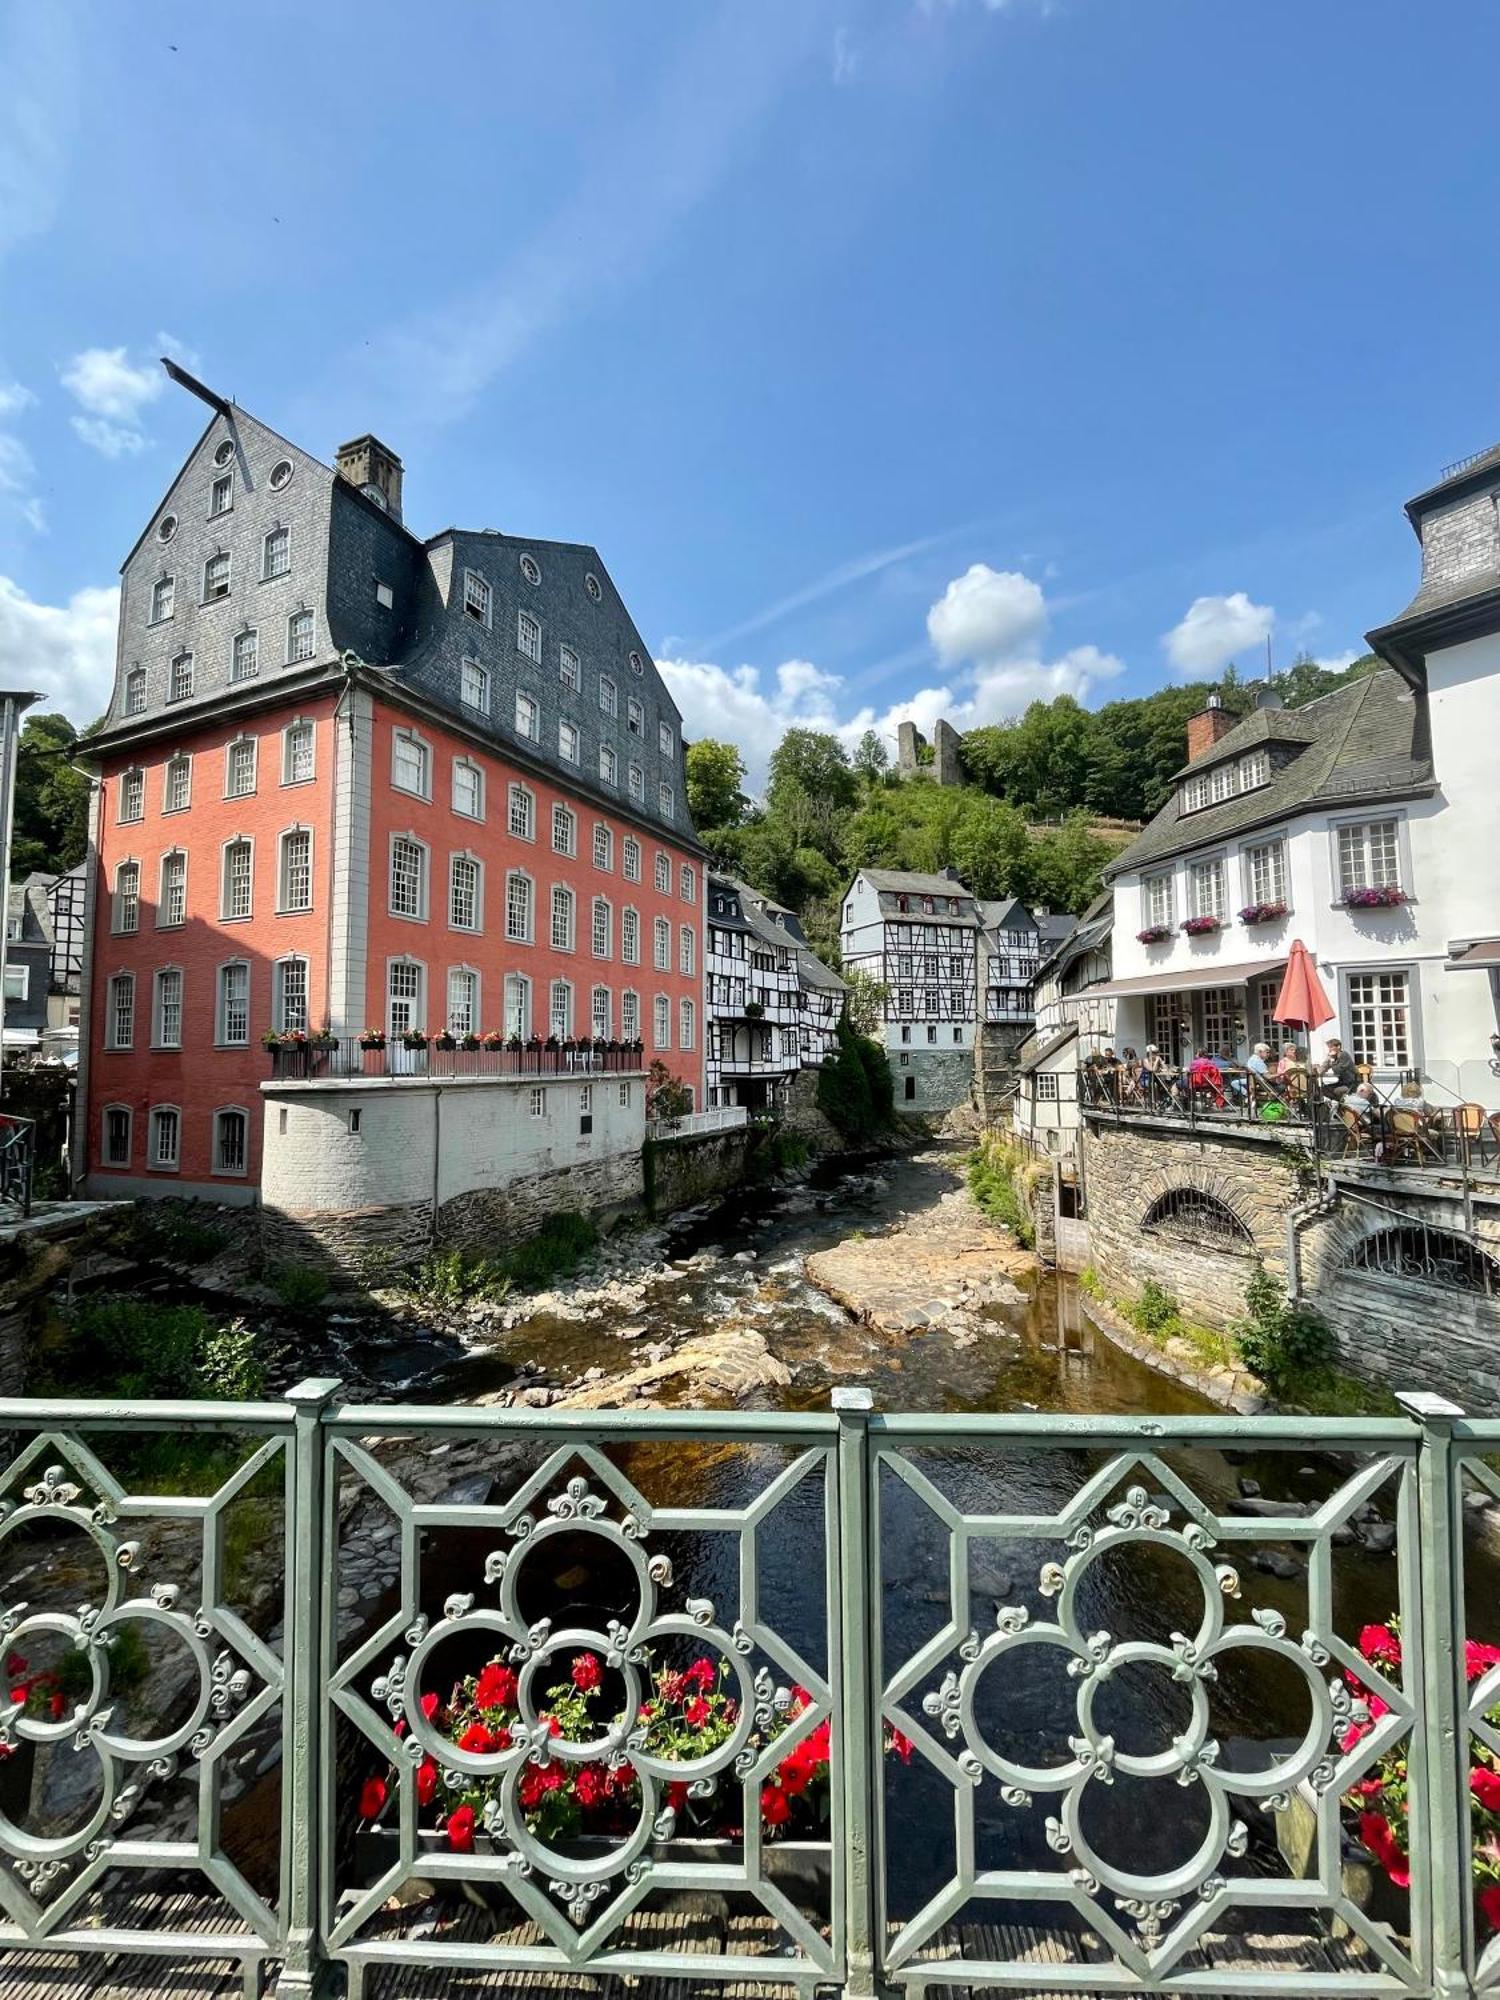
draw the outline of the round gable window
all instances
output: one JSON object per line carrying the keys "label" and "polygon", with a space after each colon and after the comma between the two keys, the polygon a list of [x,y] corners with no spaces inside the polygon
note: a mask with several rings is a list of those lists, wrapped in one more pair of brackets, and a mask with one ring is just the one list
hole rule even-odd
{"label": "round gable window", "polygon": [[644,667],[641,655],[633,650],[629,655],[629,662],[632,672],[638,676],[643,674]]}
{"label": "round gable window", "polygon": [[214,465],[222,467],[228,465],[234,456],[234,446],[232,440],[226,439],[216,447],[213,456]]}
{"label": "round gable window", "polygon": [[279,491],[286,487],[293,474],[293,466],[291,460],[283,459],[274,465],[269,476],[269,483],[272,490]]}
{"label": "round gable window", "polygon": [[523,554],[520,560],[520,567],[522,575],[527,582],[534,586],[539,585],[541,578],[541,573],[538,565],[533,557],[528,554]]}
{"label": "round gable window", "polygon": [[590,571],[585,578],[585,585],[588,595],[596,602],[600,602],[602,595],[602,590],[598,578]]}
{"label": "round gable window", "polygon": [[159,540],[164,543],[170,541],[176,532],[178,525],[178,520],[175,514],[168,513],[162,517],[157,530]]}

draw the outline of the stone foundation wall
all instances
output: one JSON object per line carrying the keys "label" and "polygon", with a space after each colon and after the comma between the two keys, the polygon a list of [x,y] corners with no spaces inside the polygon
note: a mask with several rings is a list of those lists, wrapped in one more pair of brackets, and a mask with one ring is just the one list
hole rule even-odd
{"label": "stone foundation wall", "polygon": [[[971,1104],[974,1084],[974,1055],[969,1049],[914,1048],[887,1053],[894,1080],[895,1113],[940,1115]],[[905,1095],[907,1078],[915,1078],[915,1096],[909,1100]],[[901,1066],[902,1056],[910,1058],[906,1067]]]}
{"label": "stone foundation wall", "polygon": [[608,1210],[638,1206],[644,1196],[644,1181],[640,1153],[610,1157],[511,1182],[503,1188],[472,1190],[444,1202],[438,1213],[438,1238],[441,1243],[481,1249],[498,1241],[514,1244],[535,1235],[549,1215],[569,1211],[597,1215]]}
{"label": "stone foundation wall", "polygon": [[818,1069],[803,1069],[788,1084],[781,1103],[783,1129],[801,1136],[815,1153],[844,1151],[845,1143],[838,1131],[817,1107]]}
{"label": "stone foundation wall", "polygon": [[645,1201],[650,1214],[660,1217],[711,1199],[744,1182],[750,1150],[763,1138],[758,1128],[742,1127],[726,1131],[647,1141],[643,1152]]}
{"label": "stone foundation wall", "polygon": [[1009,1124],[1016,1082],[1016,1055],[1029,1036],[1030,1028],[1018,1024],[981,1024],[974,1049],[974,1088],[979,1113],[986,1128],[999,1129]]}

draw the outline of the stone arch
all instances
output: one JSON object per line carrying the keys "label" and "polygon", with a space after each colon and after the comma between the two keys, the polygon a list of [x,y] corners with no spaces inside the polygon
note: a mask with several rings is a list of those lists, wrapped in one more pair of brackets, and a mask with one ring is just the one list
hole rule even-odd
{"label": "stone arch", "polygon": [[1337,1275],[1388,1277],[1404,1284],[1415,1283],[1474,1294],[1500,1303],[1500,1261],[1475,1241],[1459,1232],[1427,1224],[1416,1216],[1406,1219],[1392,1216],[1378,1227],[1344,1239]]}
{"label": "stone arch", "polygon": [[1251,1254],[1256,1248],[1253,1230],[1223,1192],[1200,1184],[1196,1178],[1189,1178],[1160,1189],[1148,1202],[1139,1220],[1142,1232],[1196,1249]]}

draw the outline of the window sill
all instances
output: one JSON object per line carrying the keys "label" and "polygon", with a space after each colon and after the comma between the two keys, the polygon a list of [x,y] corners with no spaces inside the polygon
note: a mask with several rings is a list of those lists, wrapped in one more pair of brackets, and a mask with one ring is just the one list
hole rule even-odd
{"label": "window sill", "polygon": [[185,928],[186,918],[171,920],[159,918],[154,927],[158,931],[173,931]]}
{"label": "window sill", "polygon": [[429,920],[425,913],[417,914],[401,912],[388,908],[388,914],[393,920],[426,926]]}
{"label": "window sill", "polygon": [[253,921],[253,911],[236,915],[221,914],[218,920],[221,923],[244,923]]}
{"label": "window sill", "polygon": [[273,912],[274,917],[293,917],[314,914],[314,907],[311,903],[305,906],[287,907],[277,907]]}
{"label": "window sill", "polygon": [[302,778],[284,778],[280,780],[280,789],[293,789],[306,787],[316,783],[316,774]]}

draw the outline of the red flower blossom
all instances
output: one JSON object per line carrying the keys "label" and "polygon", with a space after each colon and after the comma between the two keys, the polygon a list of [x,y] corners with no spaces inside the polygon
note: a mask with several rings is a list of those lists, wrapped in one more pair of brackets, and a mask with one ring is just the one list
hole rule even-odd
{"label": "red flower blossom", "polygon": [[1402,1849],[1387,1821],[1378,1813],[1366,1812],[1359,1819],[1359,1838],[1386,1870],[1388,1877],[1395,1886],[1406,1887],[1410,1885],[1410,1867],[1408,1858]]}
{"label": "red flower blossom", "polygon": [[382,1778],[373,1777],[367,1780],[362,1790],[358,1808],[360,1817],[366,1821],[372,1821],[379,1817],[386,1804],[388,1793],[386,1782]]}
{"label": "red flower blossom", "polygon": [[1470,1640],[1465,1644],[1466,1679],[1470,1681],[1478,1679],[1492,1667],[1500,1663],[1500,1647],[1480,1643]]}
{"label": "red flower blossom", "polygon": [[28,1661],[13,1649],[6,1657],[4,1662],[5,1672],[12,1678],[24,1676],[28,1670]]}
{"label": "red flower blossom", "polygon": [[1358,1642],[1360,1652],[1367,1660],[1399,1666],[1402,1660],[1401,1639],[1385,1624],[1368,1624],[1361,1630]]}
{"label": "red flower blossom", "polygon": [[775,1786],[768,1784],[762,1788],[760,1801],[762,1818],[767,1825],[774,1827],[784,1824],[790,1815],[790,1803],[786,1794]]}
{"label": "red flower blossom", "polygon": [[667,1786],[667,1805],[675,1813],[681,1812],[686,1805],[688,1798],[688,1786],[686,1782],[674,1781]]}
{"label": "red flower blossom", "polygon": [[484,1668],[477,1680],[474,1695],[475,1705],[481,1710],[507,1709],[514,1702],[518,1685],[517,1676],[512,1669],[500,1662],[492,1662]]}
{"label": "red flower blossom", "polygon": [[488,1728],[482,1722],[474,1722],[467,1727],[458,1739],[458,1748],[464,1751],[482,1755],[490,1753],[495,1747],[494,1740]]}
{"label": "red flower blossom", "polygon": [[53,1720],[61,1719],[65,1711],[65,1703],[64,1698],[60,1692],[52,1695],[48,1703],[50,1714]]}
{"label": "red flower blossom", "polygon": [[423,1715],[430,1723],[435,1720],[441,1705],[439,1698],[434,1692],[422,1695],[420,1704]]}
{"label": "red flower blossom", "polygon": [[533,1810],[549,1792],[557,1791],[564,1782],[563,1772],[559,1765],[549,1762],[542,1765],[529,1767],[523,1775],[519,1787],[520,1800],[524,1809]]}
{"label": "red flower blossom", "polygon": [[799,1685],[792,1687],[791,1712],[795,1716],[813,1705],[813,1697],[807,1689]]}
{"label": "red flower blossom", "polygon": [[706,1656],[702,1656],[687,1669],[682,1676],[684,1686],[696,1688],[700,1693],[706,1694],[713,1688],[716,1677],[714,1663]]}
{"label": "red flower blossom", "polygon": [[1487,1924],[1494,1930],[1500,1931],[1500,1884],[1491,1883],[1481,1889],[1478,1898],[1480,1912]]}
{"label": "red flower blossom", "polygon": [[1478,1765],[1472,1771],[1470,1777],[1470,1789],[1475,1799],[1483,1809],[1492,1813],[1500,1813],[1500,1773],[1488,1766]]}
{"label": "red flower blossom", "polygon": [[576,1656],[572,1663],[571,1676],[575,1688],[583,1692],[591,1692],[601,1686],[602,1672],[598,1658],[590,1652]]}
{"label": "red flower blossom", "polygon": [[914,1747],[910,1739],[898,1730],[893,1729],[892,1734],[891,1748],[904,1765],[909,1765]]}
{"label": "red flower blossom", "polygon": [[595,1764],[584,1764],[578,1770],[574,1782],[574,1794],[581,1809],[588,1810],[600,1806],[608,1800],[611,1788],[606,1773]]}
{"label": "red flower blossom", "polygon": [[473,1808],[467,1805],[459,1805],[449,1817],[445,1828],[450,1849],[463,1854],[473,1852],[475,1843],[475,1814]]}
{"label": "red flower blossom", "polygon": [[419,1804],[424,1807],[431,1804],[436,1792],[438,1776],[438,1767],[432,1759],[424,1759],[417,1771],[415,1783],[416,1794]]}
{"label": "red flower blossom", "polygon": [[781,1790],[789,1796],[797,1796],[805,1791],[812,1775],[811,1767],[794,1754],[777,1767],[777,1777]]}
{"label": "red flower blossom", "polygon": [[684,1705],[684,1718],[691,1727],[701,1728],[707,1724],[712,1713],[709,1702],[701,1696],[696,1696]]}

